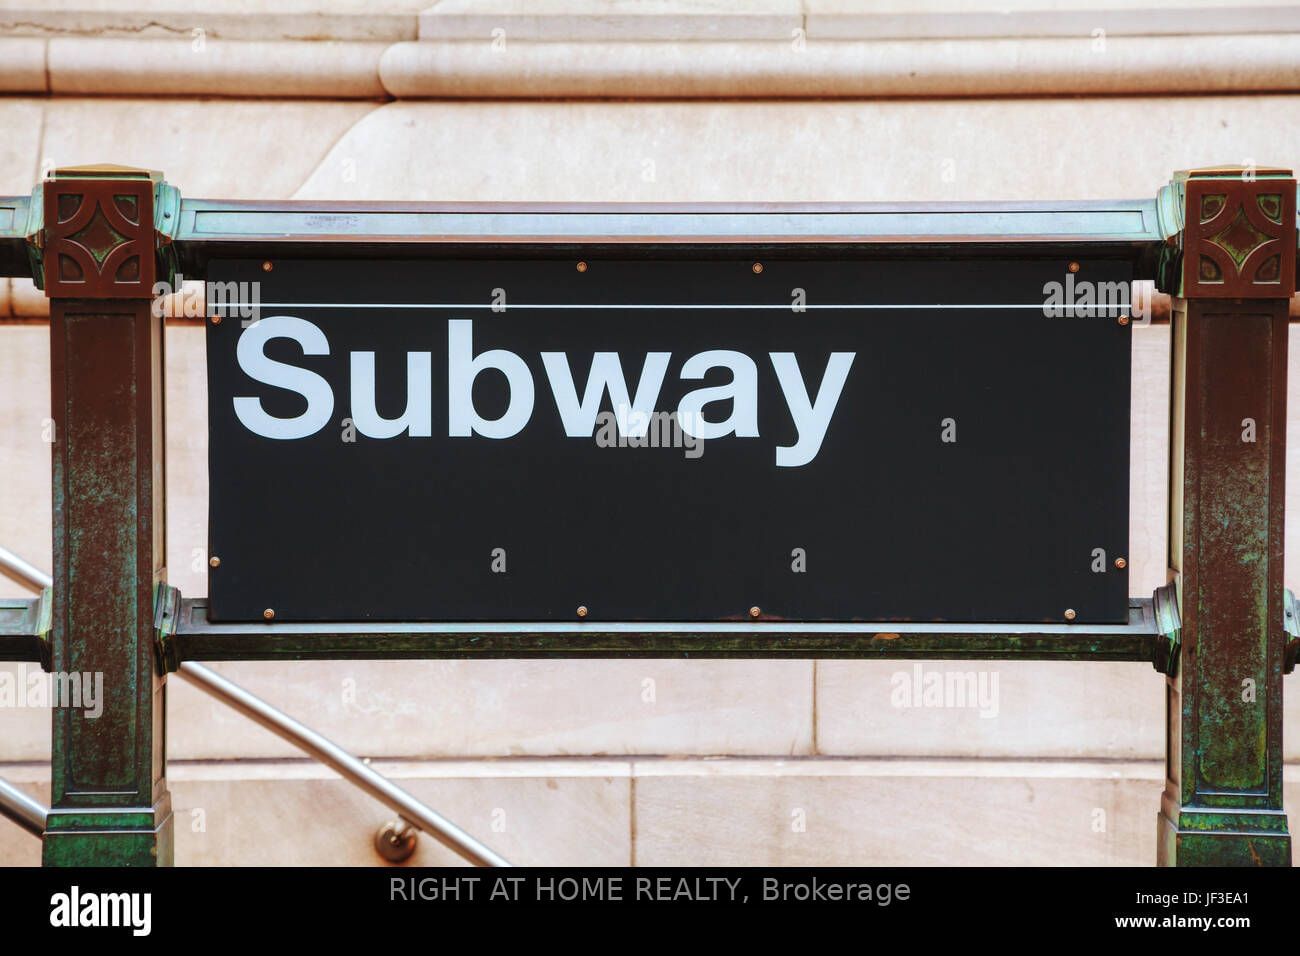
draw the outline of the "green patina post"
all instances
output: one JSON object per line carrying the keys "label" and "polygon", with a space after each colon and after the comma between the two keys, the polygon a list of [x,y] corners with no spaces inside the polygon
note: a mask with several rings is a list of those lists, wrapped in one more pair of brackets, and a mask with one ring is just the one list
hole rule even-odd
{"label": "green patina post", "polygon": [[1166,191],[1167,207],[1180,221],[1181,255],[1169,258],[1173,302],[1169,565],[1181,602],[1181,655],[1167,689],[1167,778],[1158,825],[1158,860],[1163,865],[1290,865],[1291,847],[1282,794],[1282,670],[1286,638],[1284,627],[1283,538],[1287,369],[1288,301],[1295,291],[1296,181],[1288,170],[1223,168],[1180,173]]}
{"label": "green patina post", "polygon": [[164,185],[155,173],[117,167],[57,169],[36,193],[43,206],[43,223],[33,245],[51,308],[52,415],[56,431],[53,459],[54,577],[50,648],[55,673],[102,674],[102,714],[94,719],[78,707],[55,707],[53,718],[52,806],[44,839],[43,863],[56,866],[171,864],[173,855],[172,817],[165,775],[165,683],[154,654],[154,590],[165,579],[162,319],[152,315],[151,300],[157,267],[155,213]]}

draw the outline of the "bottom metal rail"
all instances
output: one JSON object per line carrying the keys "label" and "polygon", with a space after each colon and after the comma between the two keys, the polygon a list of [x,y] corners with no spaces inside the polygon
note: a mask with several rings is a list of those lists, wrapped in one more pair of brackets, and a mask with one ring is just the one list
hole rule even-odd
{"label": "bottom metal rail", "polygon": [[212,621],[207,599],[187,599],[173,593],[164,607],[166,658],[170,661],[310,659],[559,658],[692,658],[696,659],[875,658],[1094,660],[1148,662],[1163,670],[1170,624],[1160,618],[1152,598],[1131,598],[1126,622],[1113,624],[1038,623],[990,624],[900,622],[627,622],[607,623],[509,622],[269,622],[241,623]]}

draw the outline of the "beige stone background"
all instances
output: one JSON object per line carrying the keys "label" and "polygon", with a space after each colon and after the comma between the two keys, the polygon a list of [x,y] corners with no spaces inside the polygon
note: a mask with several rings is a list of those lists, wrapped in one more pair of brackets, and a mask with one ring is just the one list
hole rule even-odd
{"label": "beige stone background", "polygon": [[[445,1],[61,0],[0,3],[0,195],[25,194],[50,167],[104,161],[158,168],[187,195],[204,197],[558,201],[1085,199],[1150,197],[1175,169],[1220,163],[1300,164],[1300,7],[1265,2],[1021,0],[891,0]],[[1146,664],[960,663],[925,667],[982,672],[999,680],[998,712],[891,707],[891,677],[912,662],[465,662],[223,663],[217,669],[360,755],[518,864],[1152,864],[1163,749],[1163,679]],[[179,864],[379,864],[370,840],[389,812],[263,731],[174,678],[169,684],[169,774],[177,815]],[[0,543],[48,569],[50,548],[48,329],[30,282],[0,283]],[[168,328],[169,578],[189,596],[205,594],[206,464],[202,331]],[[1164,580],[1168,329],[1152,325],[1133,334],[1131,593],[1145,595]],[[45,799],[50,729],[48,710],[0,709],[0,774]],[[1300,707],[1287,704],[1287,800],[1300,807]],[[38,863],[39,842],[0,821],[0,863]],[[424,838],[414,862],[451,865],[453,856]],[[1300,555],[1300,524],[1288,518],[1288,556]],[[1291,475],[1288,515],[1300,515],[1300,480]],[[24,593],[0,578],[0,596]]]}

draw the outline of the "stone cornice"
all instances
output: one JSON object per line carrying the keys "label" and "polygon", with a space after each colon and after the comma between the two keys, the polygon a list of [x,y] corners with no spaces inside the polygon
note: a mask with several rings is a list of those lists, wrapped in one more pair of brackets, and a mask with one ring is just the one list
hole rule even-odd
{"label": "stone cornice", "polygon": [[1045,0],[858,2],[854,0],[751,0],[742,5],[716,0],[440,0],[287,0],[270,11],[256,0],[123,0],[99,4],[86,0],[0,0],[0,93],[385,99],[410,97],[745,98],[1174,94],[1278,91],[1300,89],[1300,6],[1263,2],[1248,6],[1202,5],[1190,0],[1142,0],[1099,11],[1080,1],[1075,9],[1055,8]]}

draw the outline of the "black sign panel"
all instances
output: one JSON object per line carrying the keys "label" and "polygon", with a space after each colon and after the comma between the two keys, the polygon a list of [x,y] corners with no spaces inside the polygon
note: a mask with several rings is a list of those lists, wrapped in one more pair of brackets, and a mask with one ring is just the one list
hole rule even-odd
{"label": "black sign panel", "polygon": [[666,250],[647,258],[315,260],[213,262],[209,297],[245,303],[207,326],[210,451],[210,614],[216,621],[275,620],[568,621],[709,621],[760,618],[786,621],[1125,622],[1128,530],[1130,334],[1117,309],[1065,309],[1062,318],[1045,316],[1042,303],[1131,278],[1124,262],[1044,260],[825,259]]}

